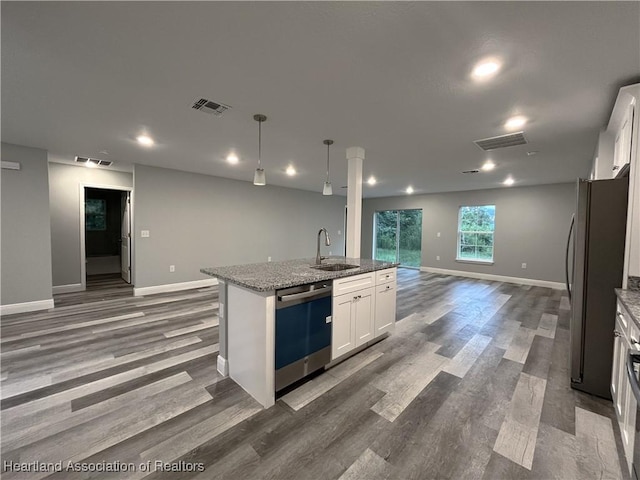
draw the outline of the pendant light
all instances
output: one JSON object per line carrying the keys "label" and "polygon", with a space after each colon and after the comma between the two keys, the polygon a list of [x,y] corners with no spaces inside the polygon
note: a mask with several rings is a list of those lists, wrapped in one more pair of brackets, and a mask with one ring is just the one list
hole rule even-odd
{"label": "pendant light", "polygon": [[327,146],[327,163],[326,178],[323,189],[323,195],[328,196],[332,195],[332,185],[330,181],[329,172],[329,152],[330,146],[335,142],[331,139],[327,139],[322,142]]}
{"label": "pendant light", "polygon": [[266,185],[266,178],[264,170],[261,165],[261,126],[262,122],[266,121],[267,117],[262,114],[257,114],[253,116],[254,120],[258,122],[259,128],[259,134],[258,157],[258,166],[255,171],[254,177],[253,184],[258,186],[262,186]]}

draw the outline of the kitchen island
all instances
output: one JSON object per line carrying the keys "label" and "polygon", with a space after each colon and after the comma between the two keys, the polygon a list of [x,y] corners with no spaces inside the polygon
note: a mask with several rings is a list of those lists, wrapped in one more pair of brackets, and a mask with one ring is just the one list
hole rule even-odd
{"label": "kitchen island", "polygon": [[393,330],[395,323],[396,279],[396,264],[372,260],[341,257],[330,257],[321,263],[331,268],[347,268],[343,270],[326,271],[315,268],[315,259],[302,259],[212,268],[202,268],[200,272],[217,278],[219,282],[220,322],[220,352],[218,360],[218,370],[223,374],[227,374],[267,409],[275,403],[276,383],[276,304],[279,300],[277,292],[288,288],[308,285],[333,287],[330,301],[331,313],[326,319],[331,328],[330,360],[332,364],[341,361]]}

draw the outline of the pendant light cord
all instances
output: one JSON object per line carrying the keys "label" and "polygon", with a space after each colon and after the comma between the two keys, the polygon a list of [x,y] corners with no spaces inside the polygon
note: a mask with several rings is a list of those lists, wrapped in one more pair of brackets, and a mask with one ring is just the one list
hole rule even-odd
{"label": "pendant light cord", "polygon": [[329,154],[330,144],[327,143],[327,165],[326,182],[330,181],[329,180]]}
{"label": "pendant light cord", "polygon": [[258,121],[259,125],[259,153],[258,164],[258,168],[261,168],[261,127],[262,121],[260,120]]}

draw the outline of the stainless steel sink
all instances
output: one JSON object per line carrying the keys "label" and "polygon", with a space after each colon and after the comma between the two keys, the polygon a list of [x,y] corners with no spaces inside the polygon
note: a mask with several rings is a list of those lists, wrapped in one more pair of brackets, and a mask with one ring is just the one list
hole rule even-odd
{"label": "stainless steel sink", "polygon": [[341,271],[350,269],[359,268],[359,265],[341,264],[325,264],[323,265],[312,265],[311,268],[326,271]]}

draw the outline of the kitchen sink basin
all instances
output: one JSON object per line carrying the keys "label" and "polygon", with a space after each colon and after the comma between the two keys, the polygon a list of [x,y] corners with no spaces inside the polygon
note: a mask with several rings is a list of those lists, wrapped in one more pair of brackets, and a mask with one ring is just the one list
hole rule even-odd
{"label": "kitchen sink basin", "polygon": [[341,271],[350,269],[359,268],[359,265],[341,264],[325,264],[323,265],[312,265],[311,268],[326,271]]}

